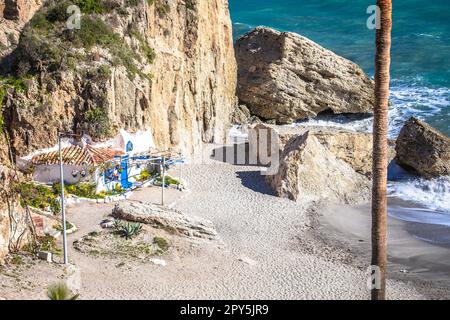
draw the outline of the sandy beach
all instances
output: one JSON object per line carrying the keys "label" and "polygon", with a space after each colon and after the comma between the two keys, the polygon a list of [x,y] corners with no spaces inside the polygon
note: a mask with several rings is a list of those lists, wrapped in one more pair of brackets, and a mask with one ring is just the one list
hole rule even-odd
{"label": "sandy beach", "polygon": [[[441,242],[448,237],[448,227],[430,224],[417,223],[399,220],[390,215],[388,220],[389,266],[389,273],[392,278],[413,281],[418,284],[423,280],[431,281],[438,294],[438,298],[448,298],[449,292],[450,258],[449,260],[450,246]],[[370,236],[371,218],[369,205],[361,205],[352,207],[332,205],[320,215],[319,222],[321,233],[326,233],[328,239],[346,246],[352,247],[359,259],[370,259]],[[390,213],[394,213],[398,210],[397,205],[401,205],[397,199],[390,199]],[[401,210],[408,210],[407,205],[403,203]],[[409,210],[416,210],[415,207]]]}
{"label": "sandy beach", "polygon": [[[309,203],[303,204],[275,197],[271,193],[257,167],[236,166],[211,160],[203,165],[183,165],[183,177],[188,182],[190,191],[184,194],[171,189],[166,195],[170,205],[186,213],[211,220],[217,228],[221,241],[212,243],[191,243],[187,249],[170,251],[164,258],[168,264],[164,267],[141,261],[126,261],[102,257],[94,257],[75,251],[70,244],[70,260],[74,266],[67,269],[60,265],[38,262],[17,268],[15,277],[8,276],[8,270],[0,271],[0,299],[44,299],[47,285],[60,279],[67,279],[78,284],[81,299],[369,299],[365,272],[368,264],[368,220],[360,207],[350,210]],[[388,298],[393,299],[436,299],[448,297],[449,293],[443,283],[418,280],[424,267],[419,253],[405,257],[411,238],[397,233],[391,245],[391,256],[396,264],[391,267],[388,284]],[[99,222],[112,211],[113,204],[101,204],[83,203],[69,209],[69,218],[81,229],[69,237],[69,243],[98,228]],[[150,201],[156,203],[160,201],[160,188],[147,188],[135,193],[130,201]],[[445,254],[444,249],[435,248],[435,255]],[[416,247],[426,249],[426,244],[417,243]],[[401,269],[408,269],[410,273],[400,273]],[[399,263],[407,263],[413,266],[400,266]],[[394,226],[395,231],[400,230],[402,226]],[[438,280],[435,276],[428,280]]]}

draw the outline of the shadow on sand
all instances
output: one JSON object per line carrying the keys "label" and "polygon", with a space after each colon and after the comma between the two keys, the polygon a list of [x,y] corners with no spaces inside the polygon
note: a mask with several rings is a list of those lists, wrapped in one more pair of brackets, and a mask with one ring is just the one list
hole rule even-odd
{"label": "shadow on sand", "polygon": [[242,185],[247,188],[259,193],[272,196],[275,196],[272,190],[269,186],[265,180],[265,176],[261,175],[261,171],[241,171],[236,174],[241,181]]}
{"label": "shadow on sand", "polygon": [[[211,155],[211,159],[236,166],[243,166],[259,168],[263,169],[260,164],[255,164],[255,160],[251,159],[249,151],[249,143],[241,143],[228,146],[224,146],[213,150],[213,154]],[[265,176],[261,174],[261,170],[257,170],[253,171],[241,171],[237,172],[237,176],[241,181],[242,185],[249,189],[262,194],[274,196],[273,192],[265,180]]]}

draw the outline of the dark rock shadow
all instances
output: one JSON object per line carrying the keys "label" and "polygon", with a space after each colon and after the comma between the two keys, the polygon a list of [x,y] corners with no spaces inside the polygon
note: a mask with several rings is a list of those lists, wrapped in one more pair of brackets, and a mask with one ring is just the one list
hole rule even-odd
{"label": "dark rock shadow", "polygon": [[237,176],[241,181],[242,185],[249,189],[262,194],[273,196],[275,196],[272,190],[268,184],[265,180],[265,176],[262,175],[260,171],[243,171],[237,172]]}

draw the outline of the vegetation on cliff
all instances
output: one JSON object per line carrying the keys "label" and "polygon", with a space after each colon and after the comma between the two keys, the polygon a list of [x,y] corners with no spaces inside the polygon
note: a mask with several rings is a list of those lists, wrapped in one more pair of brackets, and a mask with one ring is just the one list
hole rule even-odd
{"label": "vegetation on cliff", "polygon": [[[37,13],[23,31],[17,50],[18,56],[16,70],[17,74],[21,76],[31,73],[45,72],[50,73],[63,70],[74,70],[83,65],[88,65],[96,59],[96,53],[91,49],[98,47],[107,50],[110,55],[110,64],[125,66],[131,78],[137,74],[145,76],[136,65],[142,61],[141,56],[131,49],[121,35],[114,32],[110,26],[102,20],[101,14],[109,11],[100,0],[63,0],[65,1],[49,4]],[[79,5],[83,13],[80,23],[82,29],[67,29],[66,23],[70,16],[67,12],[67,8],[74,4]],[[142,49],[148,51],[148,46]]]}
{"label": "vegetation on cliff", "polygon": [[[78,82],[75,87],[79,89],[78,95],[85,101],[81,103],[75,119],[74,130],[80,129],[95,138],[102,139],[114,134],[106,106],[108,98],[105,94],[105,84],[111,76],[113,68],[124,67],[131,82],[137,77],[145,81],[151,81],[151,74],[143,71],[145,66],[153,63],[156,57],[155,51],[149,44],[145,36],[133,22],[123,30],[113,31],[111,20],[130,14],[131,10],[139,10],[138,6],[146,4],[160,6],[161,1],[127,1],[122,5],[120,1],[100,0],[50,0],[38,11],[23,29],[16,48],[11,56],[13,62],[6,69],[7,74],[0,78],[0,130],[12,115],[12,111],[3,109],[7,90],[19,101],[17,94],[26,92],[26,79],[34,78],[41,98],[33,97],[36,107],[45,102],[47,96],[51,96],[54,88],[60,85],[68,75]],[[80,25],[81,29],[68,29],[67,22],[71,16],[68,12],[68,8],[73,5],[77,6],[81,9]],[[17,107],[19,103],[14,103],[12,108]]]}
{"label": "vegetation on cliff", "polygon": [[25,79],[11,77],[5,78],[0,77],[0,134],[3,132],[5,124],[3,114],[3,105],[5,98],[7,94],[7,90],[12,89],[16,91],[14,92],[22,92],[26,90]]}

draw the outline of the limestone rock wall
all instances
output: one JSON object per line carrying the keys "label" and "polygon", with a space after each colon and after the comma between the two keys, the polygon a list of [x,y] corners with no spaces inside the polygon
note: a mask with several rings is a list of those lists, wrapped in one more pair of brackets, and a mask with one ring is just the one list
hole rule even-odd
{"label": "limestone rock wall", "polygon": [[42,5],[42,0],[0,0],[0,50],[0,57],[8,52],[10,48],[14,46],[19,40],[20,32],[24,26],[34,14]]}
{"label": "limestone rock wall", "polygon": [[[131,27],[136,28],[155,53],[154,63],[137,62],[137,68],[150,75],[151,79],[143,77],[130,78],[123,66],[108,65],[110,72],[100,76],[78,72],[83,66],[76,66],[76,71],[63,71],[42,81],[42,73],[26,81],[27,90],[15,94],[6,102],[5,117],[9,127],[15,153],[21,155],[56,144],[57,130],[74,131],[83,130],[101,140],[111,138],[121,127],[133,131],[152,129],[155,142],[160,149],[175,149],[191,155],[204,142],[222,142],[229,124],[230,115],[235,105],[236,67],[233,46],[231,22],[227,0],[193,0],[189,1],[179,0],[170,1],[158,0],[151,6],[144,0],[135,8],[127,7],[127,15],[116,13],[105,14],[102,18],[117,33],[123,37],[133,50],[138,51],[140,41],[126,33]],[[96,136],[99,130],[95,124],[86,129],[84,121],[87,112],[99,107],[104,111],[110,129],[107,133]],[[98,67],[110,58],[109,53],[98,48],[80,54],[95,56],[93,64]],[[114,0],[118,6],[124,6],[123,0]]]}

